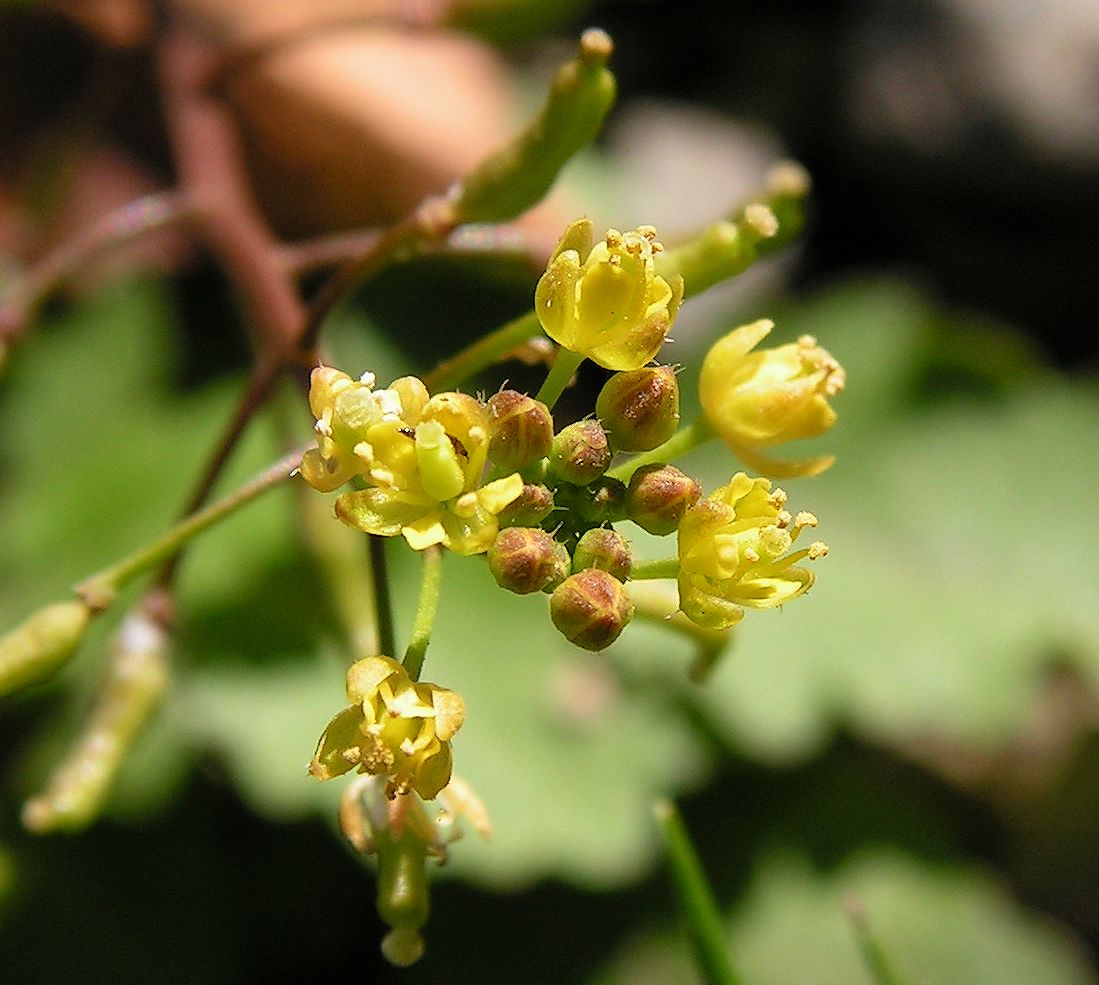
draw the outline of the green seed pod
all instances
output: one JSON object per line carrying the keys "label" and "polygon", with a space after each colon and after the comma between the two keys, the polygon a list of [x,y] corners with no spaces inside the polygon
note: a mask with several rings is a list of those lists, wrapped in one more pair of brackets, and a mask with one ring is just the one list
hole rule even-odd
{"label": "green seed pod", "polygon": [[521,494],[496,516],[500,528],[519,526],[537,526],[553,512],[555,504],[554,493],[545,485],[534,483],[525,483]]}
{"label": "green seed pod", "polygon": [[550,458],[551,467],[558,477],[567,482],[583,486],[600,477],[610,465],[612,453],[605,431],[597,420],[584,420],[565,427],[554,437]]}
{"label": "green seed pod", "polygon": [[416,834],[407,830],[395,839],[390,833],[378,838],[377,910],[383,921],[393,929],[382,941],[382,952],[392,964],[403,967],[413,964],[423,954],[423,942],[418,930],[426,922],[429,912],[429,898],[426,867],[426,843]]}
{"label": "green seed pod", "polygon": [[4,695],[49,676],[61,667],[74,653],[82,638],[92,615],[92,609],[83,601],[72,600],[48,605],[38,610],[21,624],[0,639],[0,695]]}
{"label": "green seed pod", "polygon": [[554,79],[546,101],[537,117],[513,141],[479,165],[452,193],[453,215],[457,223],[505,221],[514,217],[541,201],[569,159],[595,138],[615,97],[616,86],[614,77],[606,67],[614,45],[606,33],[598,29],[589,29],[582,35],[577,56],[560,69]]}
{"label": "green seed pod", "polygon": [[640,468],[632,477],[627,490],[626,501],[626,512],[628,517],[649,533],[662,536],[671,533],[677,529],[686,511],[697,502],[701,495],[701,489],[698,482],[674,466],[656,464]]}
{"label": "green seed pod", "polygon": [[633,606],[623,584],[608,572],[595,568],[588,568],[569,577],[553,592],[550,604],[550,613],[554,626],[574,645],[590,651],[600,651],[615,641],[632,617]]}
{"label": "green seed pod", "polygon": [[543,588],[555,576],[557,563],[556,545],[552,536],[539,528],[521,527],[509,527],[499,532],[488,552],[488,563],[493,576],[500,587],[520,595],[532,593]]}
{"label": "green seed pod", "polygon": [[627,581],[632,565],[632,552],[628,541],[612,528],[598,527],[588,531],[581,537],[573,554],[573,567],[577,572],[590,568],[600,569],[607,572],[620,581]]}
{"label": "green seed pod", "polygon": [[679,423],[679,389],[674,370],[669,366],[654,366],[614,374],[603,387],[596,401],[596,413],[606,430],[614,448],[625,451],[647,451],[657,447],[673,435]]}
{"label": "green seed pod", "polygon": [[553,437],[553,422],[551,412],[545,404],[515,390],[502,390],[491,397],[487,403],[490,442],[489,457],[503,471],[515,471],[527,468],[550,453]]}

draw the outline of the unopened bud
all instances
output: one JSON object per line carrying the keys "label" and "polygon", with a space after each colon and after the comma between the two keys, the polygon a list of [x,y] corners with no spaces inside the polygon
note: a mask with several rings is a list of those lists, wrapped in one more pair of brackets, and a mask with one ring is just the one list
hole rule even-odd
{"label": "unopened bud", "polygon": [[647,451],[657,447],[673,435],[679,423],[679,388],[674,370],[669,366],[653,366],[614,374],[603,387],[596,401],[596,414],[607,431],[612,445],[619,451]]}
{"label": "unopened bud", "polygon": [[0,639],[0,695],[4,695],[49,676],[61,667],[74,653],[82,638],[92,614],[91,608],[83,601],[72,600],[48,605],[40,609],[18,626]]}
{"label": "unopened bud", "polygon": [[544,484],[526,483],[523,487],[522,493],[496,516],[500,528],[516,526],[536,526],[552,513],[555,505],[553,492]]}
{"label": "unopened bud", "polygon": [[666,535],[676,530],[687,510],[697,502],[702,492],[698,482],[674,466],[655,464],[643,467],[634,473],[627,490],[626,501],[626,512],[628,517],[649,533],[656,535]]}
{"label": "unopened bud", "polygon": [[490,436],[489,457],[503,471],[521,470],[549,454],[553,438],[553,422],[551,413],[545,404],[515,390],[502,390],[491,397],[487,403]]}
{"label": "unopened bud", "polygon": [[554,566],[552,576],[542,588],[543,593],[551,594],[572,574],[572,559],[566,547],[558,541],[554,543]]}
{"label": "unopened bud", "polygon": [[629,544],[621,534],[611,528],[597,527],[588,531],[581,537],[573,554],[573,567],[577,571],[593,568],[605,571],[620,581],[628,580],[632,564],[632,552]]}
{"label": "unopened bud", "polygon": [[608,572],[593,567],[570,576],[554,591],[550,605],[551,618],[555,627],[574,645],[590,651],[600,651],[615,641],[633,615],[633,606],[623,584]]}
{"label": "unopened bud", "polygon": [[612,454],[605,430],[596,420],[584,420],[565,427],[554,437],[550,457],[551,465],[555,473],[563,480],[581,486],[586,485],[601,476],[610,465]]}
{"label": "unopened bud", "polygon": [[509,527],[499,532],[488,552],[489,567],[499,587],[518,594],[527,594],[540,590],[553,578],[556,568],[557,556],[553,537],[542,529],[525,527]]}

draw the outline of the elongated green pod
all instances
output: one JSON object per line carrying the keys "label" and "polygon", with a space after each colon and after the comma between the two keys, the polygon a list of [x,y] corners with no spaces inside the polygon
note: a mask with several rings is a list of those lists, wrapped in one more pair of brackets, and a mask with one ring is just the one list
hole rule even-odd
{"label": "elongated green pod", "polygon": [[452,194],[454,217],[458,223],[506,221],[527,210],[543,198],[568,160],[595,138],[615,98],[616,82],[606,64],[613,50],[613,42],[603,30],[592,28],[582,34],[577,56],[558,71],[542,109],[530,125],[507,145],[488,158],[457,186]]}
{"label": "elongated green pod", "polygon": [[686,295],[693,296],[722,281],[743,272],[761,257],[777,251],[791,242],[804,227],[806,198],[810,188],[810,178],[801,166],[793,162],[782,162],[770,170],[763,191],[740,211],[735,219],[724,220],[708,226],[692,239],[660,254],[655,259],[656,272],[666,278],[678,274],[684,278]]}
{"label": "elongated green pod", "polygon": [[158,707],[168,684],[167,636],[164,628],[138,610],[124,621],[112,644],[112,653],[101,688],[83,731],[70,753],[52,774],[44,792],[26,803],[22,814],[25,827],[37,833],[81,829],[96,819],[124,760],[139,733]]}
{"label": "elongated green pod", "polygon": [[45,679],[55,672],[74,654],[92,615],[90,607],[82,601],[72,600],[44,606],[0,639],[0,697],[30,684]]}

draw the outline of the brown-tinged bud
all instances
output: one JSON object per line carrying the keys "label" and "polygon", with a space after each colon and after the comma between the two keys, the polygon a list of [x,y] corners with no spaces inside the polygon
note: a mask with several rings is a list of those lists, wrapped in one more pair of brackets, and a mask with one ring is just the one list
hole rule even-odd
{"label": "brown-tinged bud", "polygon": [[488,552],[489,567],[498,585],[506,590],[519,594],[528,594],[542,589],[554,576],[557,570],[558,557],[554,540],[550,534],[538,528],[520,527],[510,527],[499,532]]}
{"label": "brown-tinged bud", "polygon": [[558,541],[554,543],[554,566],[552,578],[541,588],[544,593],[551,594],[572,574],[572,559],[566,547]]}
{"label": "brown-tinged bud", "polygon": [[496,516],[500,528],[519,526],[537,526],[552,513],[555,505],[553,492],[545,485],[527,482],[523,487],[522,493]]}
{"label": "brown-tinged bud", "polygon": [[74,653],[82,638],[92,615],[92,609],[83,601],[71,600],[44,606],[7,634],[0,638],[0,695],[4,695],[49,676],[61,667]]}
{"label": "brown-tinged bud", "polygon": [[674,466],[655,464],[637,469],[629,484],[626,499],[626,512],[628,517],[649,533],[657,535],[666,535],[676,530],[687,510],[697,502],[702,492],[698,482]]}
{"label": "brown-tinged bud", "polygon": [[600,651],[615,641],[633,615],[633,606],[623,584],[608,572],[595,568],[588,568],[569,577],[553,592],[550,604],[551,618],[555,627],[573,644],[590,651]]}
{"label": "brown-tinged bud", "polygon": [[657,447],[673,435],[679,423],[679,390],[675,372],[670,366],[652,366],[614,374],[603,387],[596,401],[596,414],[605,428],[614,448],[625,451],[647,451]]}
{"label": "brown-tinged bud", "polygon": [[628,541],[612,528],[598,527],[586,532],[580,539],[573,554],[573,567],[577,572],[593,567],[607,572],[620,581],[627,581],[632,565],[632,552]]}
{"label": "brown-tinged bud", "polygon": [[553,422],[551,412],[545,404],[515,390],[502,390],[491,397],[487,403],[490,436],[489,457],[501,469],[507,471],[521,470],[549,454],[553,438]]}
{"label": "brown-tinged bud", "polygon": [[565,427],[554,437],[550,457],[552,470],[564,481],[583,486],[593,481],[603,474],[610,465],[612,453],[605,431],[597,420],[584,420]]}

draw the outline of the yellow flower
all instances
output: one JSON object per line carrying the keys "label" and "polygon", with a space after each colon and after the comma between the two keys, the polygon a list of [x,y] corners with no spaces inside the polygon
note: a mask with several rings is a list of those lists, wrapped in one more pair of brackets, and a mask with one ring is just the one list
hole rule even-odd
{"label": "yellow flower", "polygon": [[357,382],[343,372],[330,367],[320,366],[312,371],[309,399],[311,410],[316,418],[317,448],[306,451],[301,464],[302,477],[312,486],[322,492],[331,492],[358,474],[369,479],[369,470],[373,460],[373,443],[386,429],[383,425],[399,425],[404,415],[418,412],[428,398],[425,386],[415,377],[400,378],[386,390],[374,391],[374,374],[366,373]]}
{"label": "yellow flower", "polygon": [[680,524],[678,536],[680,608],[689,619],[706,629],[727,629],[743,618],[745,608],[774,608],[805,593],[815,580],[811,571],[793,566],[802,559],[814,560],[826,555],[828,547],[818,541],[803,549],[787,554],[803,528],[816,526],[817,519],[805,511],[792,516],[785,509],[786,495],[780,488],[771,493],[771,481],[737,473],[729,483],[688,510]]}
{"label": "yellow flower", "polygon": [[438,543],[463,555],[483,553],[489,548],[498,531],[497,515],[523,492],[523,480],[518,473],[481,485],[490,442],[486,407],[468,395],[450,392],[431,397],[420,408],[405,406],[400,418],[370,427],[368,440],[355,447],[372,487],[343,494],[336,501],[336,514],[346,523],[372,534],[387,536],[403,534],[410,546],[419,551]]}
{"label": "yellow flower", "polygon": [[764,449],[796,439],[816,436],[830,429],[837,418],[827,399],[844,389],[845,374],[839,363],[810,336],[802,336],[797,342],[770,349],[751,351],[774,328],[770,320],[762,320],[735,329],[712,346],[704,361],[700,378],[700,401],[708,422],[739,458],[754,469],[782,478],[810,476],[823,472],[834,462],[834,455],[780,462],[760,453]]}
{"label": "yellow flower", "polygon": [[400,664],[388,656],[372,656],[357,661],[347,672],[347,695],[351,705],[336,715],[322,734],[308,771],[322,781],[343,774],[357,767],[359,772],[387,778],[386,795],[391,798],[414,790],[423,799],[433,799],[451,779],[452,759],[450,740],[464,722],[464,703],[457,693],[430,683],[414,683]]}
{"label": "yellow flower", "polygon": [[625,234],[609,229],[604,240],[593,245],[591,220],[583,219],[571,224],[558,244],[536,289],[535,307],[544,331],[564,348],[586,356],[605,368],[621,371],[638,369],[654,358],[662,346],[683,296],[683,279],[677,275],[670,282],[654,273],[653,255],[663,249],[652,226],[642,226]]}

